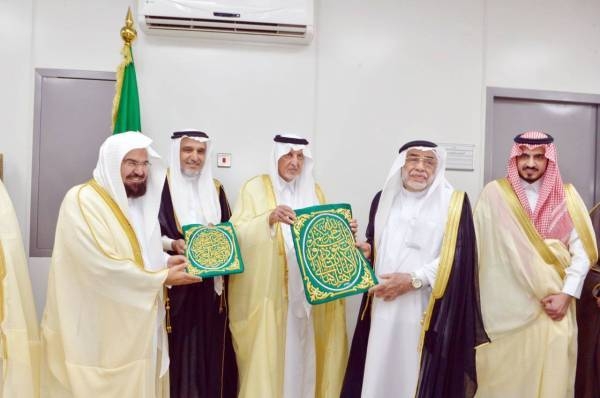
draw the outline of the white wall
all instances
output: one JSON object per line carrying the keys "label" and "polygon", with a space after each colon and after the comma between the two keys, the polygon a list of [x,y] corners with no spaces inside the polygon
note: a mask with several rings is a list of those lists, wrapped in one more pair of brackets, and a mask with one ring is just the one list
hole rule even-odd
{"label": "white wall", "polygon": [[[600,2],[593,0],[562,1],[558,0],[458,0],[451,2],[396,0],[315,0],[317,36],[310,46],[269,46],[185,38],[147,37],[141,31],[134,48],[142,108],[142,124],[162,154],[168,154],[169,134],[174,129],[193,127],[204,129],[215,138],[217,151],[233,153],[233,168],[215,171],[233,200],[242,182],[249,176],[266,170],[272,135],[283,130],[311,137],[317,162],[316,173],[330,201],[350,202],[364,230],[370,199],[381,186],[399,146],[410,139],[428,138],[434,141],[475,144],[477,168],[472,172],[449,172],[449,179],[460,189],[466,190],[474,201],[482,185],[482,150],[484,143],[485,86],[495,86],[600,93],[600,55],[595,38],[599,37]],[[120,59],[121,40],[118,33],[128,5],[136,6],[136,2],[119,0],[4,0],[0,20],[1,77],[0,110],[5,129],[0,134],[0,152],[5,153],[5,182],[15,204],[26,242],[28,237],[34,68],[80,69],[114,71]],[[31,259],[30,266],[39,309],[43,306],[48,259]]]}
{"label": "white wall", "polygon": [[552,0],[536,1],[502,0],[487,1],[487,6],[485,30],[486,40],[485,45],[486,59],[485,66],[486,86],[496,86],[600,94],[600,53],[598,42],[600,35],[600,25],[597,20],[600,13],[600,2],[596,0],[578,0],[572,1]]}
{"label": "white wall", "polygon": [[[317,105],[316,152],[321,180],[331,202],[350,202],[362,228],[366,228],[370,203],[375,193],[381,189],[393,160],[402,144],[414,139],[427,139],[432,141],[475,144],[478,154],[481,146],[482,39],[483,8],[479,0],[458,0],[447,6],[437,2],[373,0],[366,4],[359,0],[319,1],[317,48]],[[450,177],[459,189],[466,190],[472,196],[480,190],[482,175],[480,166],[473,172],[453,172]],[[348,326],[352,331],[361,299],[357,296],[348,300]]]}
{"label": "white wall", "polygon": [[32,50],[32,16],[33,8],[31,0],[3,0],[0,15],[0,53],[2,57],[0,64],[0,118],[3,127],[0,133],[0,151],[4,157],[4,182],[9,193],[12,197],[21,228],[25,233],[29,214],[29,194],[31,175],[31,165],[33,94],[33,78],[31,54]]}
{"label": "white wall", "polygon": [[[367,220],[369,204],[374,194],[381,189],[393,160],[402,144],[413,139],[428,139],[432,141],[475,144],[479,152],[481,139],[482,47],[483,8],[479,0],[458,0],[447,6],[434,2],[374,0],[366,4],[359,0],[319,1],[317,48],[317,124],[316,148],[321,179],[332,201],[350,201],[363,227]],[[473,195],[480,189],[481,171],[479,167],[473,172],[453,173],[450,177],[457,182],[457,186]]]}
{"label": "white wall", "polygon": [[152,36],[141,35],[135,49],[142,113],[142,129],[154,139],[161,153],[167,157],[171,131],[188,127],[194,127],[205,131],[214,139],[216,152],[232,153],[232,167],[228,169],[215,169],[215,174],[223,183],[232,205],[243,182],[253,175],[266,172],[274,134],[278,132],[293,132],[312,137],[314,121],[313,104],[315,100],[315,63],[314,46],[280,46]]}

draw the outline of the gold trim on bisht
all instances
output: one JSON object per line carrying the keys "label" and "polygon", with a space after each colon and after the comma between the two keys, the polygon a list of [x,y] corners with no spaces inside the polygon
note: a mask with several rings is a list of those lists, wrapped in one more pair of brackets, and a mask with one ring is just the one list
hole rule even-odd
{"label": "gold trim on bisht", "polygon": [[[284,282],[285,292],[285,297],[287,300],[288,272],[288,268],[287,259],[283,237],[280,223],[278,221],[275,225],[276,232],[275,235],[278,242],[279,255],[283,258],[285,270]],[[266,174],[262,175],[262,180],[268,197],[269,207],[270,209],[274,209],[277,207],[276,198],[272,182],[270,176]]]}
{"label": "gold trim on bisht", "polygon": [[173,209],[173,213],[176,226],[178,232],[182,235],[184,235],[183,230],[176,213],[175,207],[173,201],[173,195],[171,191],[171,188],[170,169],[167,169],[166,177],[167,181],[167,184],[171,201],[171,205]]}
{"label": "gold trim on bisht", "polygon": [[506,177],[501,179],[497,180],[501,192],[520,225],[531,243],[538,253],[546,263],[552,266],[562,279],[566,276],[565,270],[556,256],[545,243],[543,239],[526,213],[521,204],[508,179]]}
{"label": "gold trim on bisht", "polygon": [[[5,318],[4,309],[4,300],[5,302],[3,282],[6,277],[6,265],[4,251],[2,241],[0,241],[0,323],[3,323]],[[3,376],[6,376],[6,361],[8,358],[8,349],[7,345],[6,336],[3,330],[0,330],[0,336],[2,348],[2,357],[4,361],[3,372]]]}
{"label": "gold trim on bisht", "polygon": [[424,343],[425,334],[429,328],[432,314],[436,300],[442,298],[445,292],[452,269],[453,265],[459,226],[465,195],[463,191],[454,191],[451,197],[445,229],[440,254],[440,258],[436,281],[431,293],[427,309],[423,318],[419,347],[419,352],[421,351]]}
{"label": "gold trim on bisht", "polygon": [[[279,253],[283,258],[285,266],[285,277],[284,284],[286,293],[285,294],[287,299],[288,273],[288,268],[287,259],[284,241],[281,228],[281,225],[278,221],[275,226],[276,231],[275,235],[278,242]],[[275,191],[271,180],[270,176],[264,173],[261,177],[264,186],[268,197],[269,207],[270,209],[274,209],[277,207]],[[323,193],[319,185],[315,183],[315,192],[320,204],[323,204],[325,201]]]}
{"label": "gold trim on bisht", "polygon": [[[94,180],[93,179],[84,184],[80,190],[89,185],[105,202],[110,208],[127,236],[133,252],[134,256],[133,260],[139,268],[149,273],[153,273],[145,269],[141,249],[137,237],[132,226],[118,205],[103,187]],[[86,217],[80,202],[79,203],[80,210],[91,232],[96,244],[106,257],[116,259],[104,251],[104,250],[97,240],[92,228]],[[78,196],[79,202],[81,198]]]}
{"label": "gold trim on bisht", "polygon": [[589,215],[581,210],[586,208],[585,207],[575,190],[574,186],[571,184],[565,184],[564,186],[566,197],[567,208],[573,222],[576,231],[582,243],[590,261],[590,267],[596,264],[598,259],[598,250],[597,250],[595,237],[591,232],[585,219],[589,220]]}

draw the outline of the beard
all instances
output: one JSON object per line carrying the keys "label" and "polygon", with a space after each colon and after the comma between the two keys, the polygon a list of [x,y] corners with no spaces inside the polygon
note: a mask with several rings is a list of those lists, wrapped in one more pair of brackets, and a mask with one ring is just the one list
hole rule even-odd
{"label": "beard", "polygon": [[[521,170],[519,170],[519,174],[522,179],[528,183],[531,184],[540,179],[543,175],[542,173],[539,173],[539,169],[535,168],[524,168]],[[531,176],[527,175],[529,174],[534,174]]]}
{"label": "beard", "polygon": [[141,182],[126,182],[124,185],[127,197],[130,198],[137,198],[142,196],[146,193],[147,187],[147,183],[148,182],[145,181]]}
{"label": "beard", "polygon": [[195,170],[191,170],[188,168],[183,168],[182,166],[181,171],[182,175],[186,177],[191,177],[189,178],[197,177],[201,174],[202,170],[203,169]]}
{"label": "beard", "polygon": [[407,179],[404,183],[407,190],[411,190],[415,192],[420,192],[424,190],[428,187],[428,182],[426,181],[422,182],[418,181],[415,181]]}
{"label": "beard", "polygon": [[404,186],[407,190],[415,192],[419,192],[423,191],[429,187],[433,181],[433,176],[427,177],[425,181],[416,181],[410,178],[409,173],[403,167],[401,170],[401,175],[402,181]]}

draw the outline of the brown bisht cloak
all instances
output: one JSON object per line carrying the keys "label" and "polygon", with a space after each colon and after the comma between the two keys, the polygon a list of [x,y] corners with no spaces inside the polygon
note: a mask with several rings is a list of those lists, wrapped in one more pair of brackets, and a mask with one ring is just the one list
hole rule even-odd
{"label": "brown bisht cloak", "polygon": [[[476,241],[469,198],[465,194],[458,225],[457,235],[450,275],[443,296],[435,301],[427,330],[424,336],[417,391],[415,396],[424,398],[473,397],[477,388],[477,382],[475,362],[475,347],[489,341],[484,329],[479,300]],[[371,299],[364,293],[352,343],[341,398],[359,398],[361,394],[371,319]],[[382,192],[378,192],[372,201],[366,235],[368,243],[374,248],[375,217]],[[374,265],[374,256],[370,261]]]}
{"label": "brown bisht cloak", "polygon": [[[597,305],[596,300],[592,293],[596,285],[600,286],[600,263],[593,264],[585,280],[580,298],[577,302],[576,315],[578,326],[578,351],[575,390],[575,397],[582,398],[596,398],[600,397],[600,309]],[[590,213],[590,216],[596,236],[596,241],[599,245],[598,237],[600,234],[600,205],[596,205]]]}
{"label": "brown bisht cloak", "polygon": [[[182,286],[174,286],[168,290],[170,309],[169,314],[171,330],[169,334],[170,378],[170,390],[171,398],[224,398],[237,396],[238,382],[238,372],[229,327],[227,300],[228,277],[224,277],[224,289],[220,297],[214,290],[213,278],[206,278],[200,283]],[[159,218],[162,234],[172,239],[182,239],[183,236],[174,211],[168,183],[166,179],[162,194]],[[228,221],[232,214],[222,185],[215,181],[218,192],[221,211],[221,222]]]}

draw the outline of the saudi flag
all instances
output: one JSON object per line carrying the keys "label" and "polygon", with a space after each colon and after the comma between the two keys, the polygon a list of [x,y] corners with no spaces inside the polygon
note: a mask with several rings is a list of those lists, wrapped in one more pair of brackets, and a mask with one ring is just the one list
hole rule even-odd
{"label": "saudi flag", "polygon": [[117,71],[117,80],[115,97],[113,103],[113,134],[116,134],[128,131],[141,131],[140,112],[139,99],[135,69],[132,52],[130,44],[125,44],[122,50],[123,60]]}

